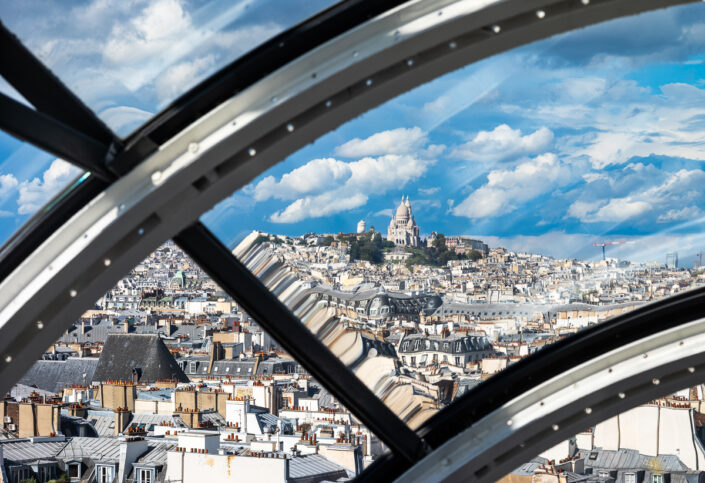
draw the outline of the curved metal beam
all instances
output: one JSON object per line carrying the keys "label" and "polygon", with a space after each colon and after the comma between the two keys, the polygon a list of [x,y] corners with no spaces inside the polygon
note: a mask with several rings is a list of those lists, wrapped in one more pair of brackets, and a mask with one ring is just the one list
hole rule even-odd
{"label": "curved metal beam", "polygon": [[468,481],[489,482],[497,480],[543,451],[596,424],[638,405],[702,382],[705,371],[705,318],[643,338],[564,371],[559,375],[501,406],[469,428],[447,441],[402,475],[397,481]]}
{"label": "curved metal beam", "polygon": [[[689,0],[593,0],[586,6],[581,0],[492,0],[444,1],[432,3],[415,0],[377,17],[288,64],[221,105],[162,145],[159,150],[106,190],[61,227],[0,284],[0,391],[5,391],[78,316],[154,248],[196,220],[214,204],[296,150],[353,117],[409,89],[449,71],[510,48],[558,33],[612,18],[679,3]],[[543,9],[547,16],[539,18],[534,11]]]}

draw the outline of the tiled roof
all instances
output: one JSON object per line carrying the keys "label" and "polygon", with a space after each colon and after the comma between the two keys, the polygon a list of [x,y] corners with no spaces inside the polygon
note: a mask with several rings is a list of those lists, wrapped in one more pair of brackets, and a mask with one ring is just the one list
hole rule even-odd
{"label": "tiled roof", "polygon": [[176,379],[181,382],[188,382],[188,379],[160,338],[155,335],[116,334],[110,335],[103,349],[93,377],[94,381],[119,380],[133,380],[133,369],[137,368],[140,372],[139,377],[140,382],[152,382],[162,379]]}
{"label": "tiled roof", "polygon": [[37,388],[56,393],[62,390],[64,387],[76,384],[85,385],[90,384],[93,380],[94,375],[98,362],[98,358],[69,358],[64,361],[50,361],[41,360],[36,362],[25,374],[19,382],[28,386],[36,386]]}

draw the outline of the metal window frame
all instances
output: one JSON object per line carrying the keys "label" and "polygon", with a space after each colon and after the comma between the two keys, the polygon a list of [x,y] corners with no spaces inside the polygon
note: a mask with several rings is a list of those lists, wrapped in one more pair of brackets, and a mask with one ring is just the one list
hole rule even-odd
{"label": "metal window frame", "polygon": [[115,137],[111,130],[69,89],[40,61],[35,57],[7,27],[0,20],[0,75],[9,83],[31,104],[39,111],[85,135],[107,145],[114,141]]}
{"label": "metal window frame", "polygon": [[[17,264],[0,285],[0,389],[5,390],[65,328],[66,321],[72,320],[161,242],[186,228],[213,204],[295,150],[355,116],[411,88],[461,66],[526,43],[597,22],[666,6],[689,3],[695,0],[592,0],[587,7],[577,0],[493,0],[466,2],[447,0],[430,4],[414,0],[385,12],[288,62],[203,115],[196,109],[189,113],[199,119],[177,134],[187,116],[172,124],[174,131],[164,128],[159,150],[155,151],[157,126],[152,124],[130,141],[125,157],[112,160],[113,170],[124,176],[94,197],[89,205],[74,211],[59,201],[57,217],[66,221],[26,257],[17,257]],[[393,455],[382,458],[372,474],[395,474],[409,466]],[[444,440],[443,423],[433,418],[435,427],[419,434],[435,448]],[[547,13],[545,20],[534,14],[539,7]],[[276,93],[278,101],[266,102],[270,93]],[[211,89],[228,89],[227,81]],[[497,35],[493,26],[500,25],[502,34]],[[502,374],[496,378],[499,383],[509,377]],[[86,184],[75,189],[86,193]],[[170,115],[165,114],[163,127]]]}
{"label": "metal window frame", "polygon": [[109,182],[116,177],[105,168],[105,157],[109,150],[108,146],[41,112],[32,109],[0,92],[0,128],[16,138],[32,144],[41,149],[90,172],[102,180]]}

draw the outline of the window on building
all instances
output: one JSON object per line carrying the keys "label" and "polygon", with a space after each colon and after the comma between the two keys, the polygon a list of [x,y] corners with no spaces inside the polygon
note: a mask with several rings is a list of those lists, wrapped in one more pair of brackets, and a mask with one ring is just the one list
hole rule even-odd
{"label": "window on building", "polygon": [[81,464],[79,463],[70,463],[68,464],[67,465],[67,474],[69,478],[73,479],[77,479],[81,477]]}
{"label": "window on building", "polygon": [[39,465],[36,472],[38,481],[41,482],[46,482],[54,478],[55,472],[55,465]]}
{"label": "window on building", "polygon": [[653,475],[652,476],[652,482],[650,483],[664,483],[664,476],[661,474],[655,474]]}
{"label": "window on building", "polygon": [[154,480],[154,469],[148,468],[140,468],[138,474],[138,483],[152,483]]}
{"label": "window on building", "polygon": [[114,476],[114,467],[109,465],[97,465],[97,475],[98,483],[112,483]]}
{"label": "window on building", "polygon": [[26,467],[16,467],[12,469],[13,483],[19,483],[24,480],[29,480],[31,476],[31,470]]}
{"label": "window on building", "polygon": [[190,362],[189,367],[189,372],[194,373],[197,371],[197,363],[195,362]]}
{"label": "window on building", "polygon": [[634,473],[625,473],[624,476],[624,483],[637,483],[636,476],[636,474]]}

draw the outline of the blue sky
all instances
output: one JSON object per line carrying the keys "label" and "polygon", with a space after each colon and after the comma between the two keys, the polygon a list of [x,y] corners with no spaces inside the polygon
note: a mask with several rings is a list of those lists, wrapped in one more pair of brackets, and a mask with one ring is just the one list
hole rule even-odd
{"label": "blue sky", "polygon": [[599,258],[602,252],[591,243],[606,240],[627,240],[631,243],[607,249],[613,255],[636,260],[665,261],[666,252],[679,251],[681,260],[690,266],[696,252],[705,248],[703,229],[705,221],[705,136],[705,5],[695,4],[617,20],[532,44],[472,65],[420,87],[344,125],[274,167],[204,217],[209,226],[231,245],[250,229],[295,235],[310,231],[323,232],[353,231],[360,218],[384,233],[401,195],[409,195],[422,235],[432,231],[476,236],[492,244],[564,257]]}
{"label": "blue sky", "polygon": [[[601,24],[540,42],[476,63],[418,88],[346,124],[299,151],[221,203],[203,219],[229,245],[253,229],[289,234],[352,231],[360,218],[384,233],[401,194],[409,195],[422,235],[432,231],[476,236],[492,244],[564,257],[597,258],[602,253],[591,243],[603,240],[628,240],[633,243],[612,248],[613,255],[636,260],[664,261],[666,252],[679,250],[680,258],[690,265],[694,253],[705,248],[705,173],[703,169],[705,120],[705,5],[698,3]],[[183,91],[255,45],[330,2],[299,2],[249,1],[188,2],[183,0],[94,0],[67,4],[43,0],[0,4],[1,19],[117,132],[125,135]],[[58,190],[81,172],[6,135],[0,135],[0,239],[5,239]],[[0,91],[11,90],[0,80]]]}

